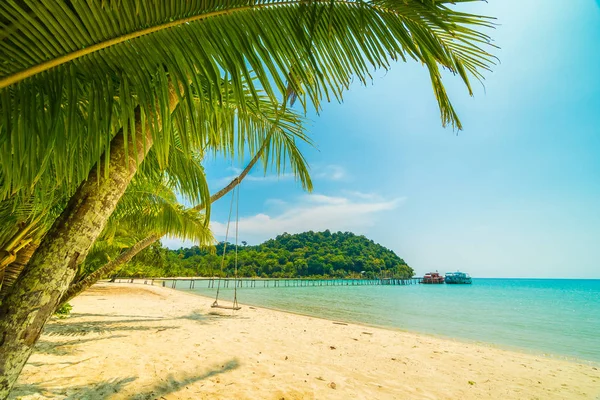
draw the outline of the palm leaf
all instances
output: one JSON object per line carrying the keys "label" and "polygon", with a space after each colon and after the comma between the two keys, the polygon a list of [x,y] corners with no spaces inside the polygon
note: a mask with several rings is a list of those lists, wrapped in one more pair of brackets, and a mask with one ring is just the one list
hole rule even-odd
{"label": "palm leaf", "polygon": [[[131,127],[135,108],[139,106],[142,122],[152,129],[159,163],[164,167],[168,164],[170,147],[175,141],[176,122],[183,122],[182,116],[171,118],[168,109],[169,84],[175,87],[188,128],[181,139],[183,150],[196,148],[207,142],[208,131],[202,129],[202,122],[212,118],[216,106],[236,101],[241,109],[246,106],[246,90],[256,99],[262,91],[274,102],[278,96],[286,96],[288,83],[305,108],[309,102],[318,107],[321,99],[340,98],[354,76],[366,83],[373,68],[388,68],[394,60],[412,58],[425,64],[429,69],[444,124],[450,123],[460,128],[460,123],[443,87],[439,67],[459,75],[469,87],[468,74],[477,77],[494,62],[492,56],[483,49],[490,39],[479,30],[492,26],[487,18],[458,12],[451,8],[448,1],[432,0],[347,1],[337,0],[305,1],[239,1],[172,0],[100,1],[64,0],[41,2],[11,0],[0,4],[0,161],[2,167],[0,200],[21,193],[29,194],[46,167],[53,164],[55,179],[76,184],[87,177],[88,166],[99,160],[116,130],[123,129],[125,135],[135,134]],[[224,79],[232,84],[226,96],[220,86]],[[194,93],[201,93],[203,101],[194,105]]]}
{"label": "palm leaf", "polygon": [[[205,152],[222,152],[226,155],[234,154],[235,150],[246,147],[253,153],[265,142],[268,131],[279,140],[269,143],[269,152],[274,155],[270,164],[275,166],[278,172],[284,173],[288,162],[293,172],[307,189],[312,189],[307,163],[296,146],[297,140],[310,143],[302,128],[303,119],[291,109],[279,110],[262,93],[258,98],[259,104],[249,92],[245,90],[246,106],[243,111],[233,102],[215,108],[211,119],[204,122],[208,142],[203,145],[203,152],[184,150],[182,138],[189,129],[184,113],[176,111],[174,118],[177,122],[173,131],[173,143],[169,146],[168,161],[166,167],[161,166],[156,153],[157,148],[153,148],[140,166],[139,174],[144,179],[159,181],[167,179],[178,193],[190,204],[204,204],[204,193],[209,192],[201,162]],[[8,250],[4,244],[12,236],[18,234],[33,220],[43,216],[44,226],[38,231],[44,233],[60,212],[80,182],[59,182],[53,163],[39,178],[45,182],[35,184],[31,197],[14,196],[0,203],[0,220],[5,221],[0,231],[0,250],[4,249]],[[194,98],[195,104],[201,103],[201,94],[196,93]],[[223,91],[229,90],[230,82],[222,82]]]}
{"label": "palm leaf", "polygon": [[202,245],[212,244],[213,239],[204,221],[204,215],[196,211],[184,208],[178,201],[172,186],[167,181],[159,182],[143,180],[136,180],[128,188],[108,222],[107,227],[103,235],[105,240],[115,235],[109,232],[124,228],[136,231],[138,236],[144,237],[154,232],[160,236],[168,234],[184,239],[193,240]]}

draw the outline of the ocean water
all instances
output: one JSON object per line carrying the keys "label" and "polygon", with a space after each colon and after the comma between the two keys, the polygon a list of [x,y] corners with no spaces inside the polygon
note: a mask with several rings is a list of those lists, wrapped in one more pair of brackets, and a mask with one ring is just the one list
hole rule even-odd
{"label": "ocean water", "polygon": [[[283,287],[272,288],[238,288],[238,301],[243,304],[261,306],[341,321],[361,323],[497,345],[502,347],[539,353],[561,358],[600,362],[600,280],[506,279],[474,279],[472,285],[349,286]],[[190,290],[184,281],[179,284],[182,290],[215,297],[216,289],[200,287]],[[233,289],[221,289],[220,299],[232,300]]]}

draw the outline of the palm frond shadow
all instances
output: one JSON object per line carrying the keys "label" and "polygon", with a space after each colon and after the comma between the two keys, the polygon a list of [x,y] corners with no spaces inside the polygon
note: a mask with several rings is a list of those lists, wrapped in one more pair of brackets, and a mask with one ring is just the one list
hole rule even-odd
{"label": "palm frond shadow", "polygon": [[115,318],[136,318],[142,320],[160,320],[165,318],[158,316],[129,315],[123,314],[112,314],[114,315],[109,314],[87,313],[82,313],[72,312],[69,317],[69,320],[85,317],[92,317]]}
{"label": "palm frond shadow", "polygon": [[215,368],[213,368],[199,375],[192,375],[185,373],[177,375],[168,375],[165,380],[158,383],[149,390],[143,393],[139,393],[129,396],[126,400],[138,400],[152,398],[157,398],[173,393],[186,386],[200,381],[238,368],[241,365],[235,357],[226,363]]}
{"label": "palm frond shadow", "polygon": [[198,310],[194,310],[188,314],[183,316],[178,317],[177,319],[184,319],[191,320],[203,323],[208,323],[211,319],[209,315],[205,314]]}
{"label": "palm frond shadow", "polygon": [[207,313],[203,313],[203,312],[199,310],[195,310],[190,313],[186,315],[175,318],[176,319],[184,319],[196,321],[201,323],[206,324],[221,318],[229,318],[244,319],[248,319],[248,317],[244,317],[239,315],[235,313],[228,313],[215,311],[211,311]]}
{"label": "palm frond shadow", "polygon": [[119,392],[129,383],[135,381],[138,377],[128,377],[124,378],[106,380],[96,383],[72,386],[67,382],[68,378],[64,378],[59,381],[44,382],[33,384],[16,384],[8,399],[15,400],[26,396],[41,394],[49,398],[59,397],[68,400],[90,399],[99,400],[112,398]]}
{"label": "palm frond shadow", "polygon": [[215,319],[227,318],[234,319],[249,319],[249,317],[242,316],[236,313],[230,312],[229,313],[220,311],[212,311],[207,314],[210,318]]}
{"label": "palm frond shadow", "polygon": [[[207,324],[219,318],[246,318],[233,314],[228,314],[217,312],[204,313],[199,310],[193,310],[188,314],[181,316],[172,318],[154,317],[148,317],[129,315],[82,314],[72,314],[68,320],[62,320],[46,325],[44,330],[44,334],[50,336],[83,336],[94,333],[99,334],[104,334],[119,331],[146,331],[155,330],[160,331],[168,329],[176,329],[178,326],[155,326],[133,325],[138,323],[175,320],[181,319],[190,320],[203,324]],[[73,321],[73,319],[91,316],[121,318],[125,317],[127,319],[120,319],[104,321]]]}
{"label": "palm frond shadow", "polygon": [[[28,366],[29,365],[37,367],[47,367],[51,366],[56,369],[63,369],[68,368],[75,365],[80,364],[96,357],[88,357],[88,358],[77,361],[71,361],[69,362],[65,361],[53,363],[33,362],[28,362]],[[63,365],[63,367],[58,368],[59,365]]]}
{"label": "palm frond shadow", "polygon": [[[47,341],[43,340],[39,340],[35,347],[35,353],[40,354],[45,354],[58,356],[71,355],[77,351],[76,349],[70,347],[93,341],[103,340],[126,337],[125,335],[113,335],[109,336],[106,336],[94,338],[70,340],[69,341],[57,342]],[[30,362],[29,364],[33,365],[35,364]]]}
{"label": "palm frond shadow", "polygon": [[[91,399],[100,400],[112,398],[118,393],[122,391],[128,383],[135,381],[138,377],[128,377],[124,378],[107,380],[96,383],[92,383],[76,386],[69,385],[67,381],[73,378],[71,377],[58,380],[49,381],[32,384],[17,384],[11,393],[10,400],[14,400],[27,396],[40,394],[49,397],[60,397],[65,396],[64,400],[87,399]],[[157,383],[150,389],[142,393],[137,393],[126,398],[128,400],[138,400],[152,398],[157,398],[177,391],[186,386],[238,368],[241,364],[235,358],[222,365],[212,368],[205,372],[198,375],[193,375],[186,373],[176,375],[171,373],[164,379]]]}
{"label": "palm frond shadow", "polygon": [[[74,322],[51,324],[47,325],[44,330],[44,335],[55,336],[83,336],[94,333],[101,334],[111,333],[117,331],[144,331],[173,329],[177,329],[177,326],[167,326],[169,325],[158,326],[131,325],[133,323],[159,321],[156,319],[127,319],[129,320],[105,321],[92,321]],[[129,325],[119,325],[127,322]]]}

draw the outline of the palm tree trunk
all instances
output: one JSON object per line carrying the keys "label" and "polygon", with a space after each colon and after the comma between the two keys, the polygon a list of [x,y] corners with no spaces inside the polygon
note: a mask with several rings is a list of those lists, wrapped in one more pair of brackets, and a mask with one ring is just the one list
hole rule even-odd
{"label": "palm tree trunk", "polygon": [[47,320],[51,316],[75,274],[79,265],[85,258],[89,250],[102,231],[108,219],[135,173],[139,164],[144,158],[152,145],[152,138],[148,131],[142,134],[140,124],[137,146],[129,145],[128,161],[124,149],[124,138],[122,134],[115,136],[110,145],[109,174],[105,177],[102,170],[103,160],[91,170],[87,180],[81,184],[63,212],[46,235],[35,253],[17,281],[4,297],[0,306],[0,399],[6,398],[30,355],[34,345],[37,341]]}
{"label": "palm tree trunk", "polygon": [[23,270],[39,246],[39,243],[32,242],[17,253],[16,260],[7,266],[3,271],[3,276],[0,285],[0,304],[3,298],[16,281]]}
{"label": "palm tree trunk", "polygon": [[114,270],[119,266],[129,261],[133,257],[159,239],[161,236],[153,234],[145,238],[121,254],[116,258],[98,269],[80,281],[71,285],[61,299],[59,303],[61,305],[67,302],[95,283],[104,276]]}
{"label": "palm tree trunk", "polygon": [[[103,230],[108,220],[131,180],[153,144],[153,139],[149,125],[143,132],[139,107],[135,110],[135,147],[130,135],[129,152],[125,152],[125,138],[121,130],[112,140],[109,151],[109,174],[104,174],[103,168],[105,160],[104,155],[97,165],[92,168],[86,181],[81,184],[63,212],[43,238],[38,248],[17,280],[0,303],[0,399],[6,399],[42,332],[44,325],[56,309],[60,301],[76,274],[78,267],[84,260],[92,246]],[[179,102],[179,95],[174,87],[169,87],[169,112],[173,113]]]}

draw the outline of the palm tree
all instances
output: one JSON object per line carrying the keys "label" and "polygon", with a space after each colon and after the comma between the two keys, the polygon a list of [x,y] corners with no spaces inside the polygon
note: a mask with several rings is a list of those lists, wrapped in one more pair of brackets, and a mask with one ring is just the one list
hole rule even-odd
{"label": "palm tree", "polygon": [[[173,235],[186,239],[185,232],[169,230],[162,220],[154,218],[149,221],[145,221],[140,225],[140,216],[134,213],[133,221],[137,224],[136,231],[145,231],[154,224],[158,223],[159,227],[142,239],[134,243],[112,260],[108,261],[103,265],[84,277],[71,284],[58,304],[63,304],[75,297],[94,284],[103,277],[124,265],[139,253],[156,242],[164,235]],[[282,128],[281,122],[295,120],[293,112],[290,117],[282,119],[277,115],[277,119],[270,129],[268,134],[260,148],[241,173],[230,181],[226,186],[219,190],[210,197],[210,203],[217,201],[238,186],[261,158],[265,158],[265,164],[268,164],[268,152],[278,148],[278,144],[272,145],[273,142],[283,143],[290,139],[288,131]],[[284,151],[288,156],[292,164],[295,176],[301,181],[304,188],[312,191],[312,183],[306,169],[302,155],[291,141]],[[122,223],[123,215],[117,211],[123,200],[128,200],[126,195],[136,190],[129,187],[109,221],[109,226],[115,227]],[[202,212],[207,205],[199,204],[187,211],[194,213]],[[139,198],[133,196],[130,201],[134,201],[134,207],[139,204]],[[279,168],[284,165],[279,159],[275,164]],[[291,110],[287,110],[283,115],[285,117]],[[110,221],[115,221],[111,226]]]}
{"label": "palm tree", "polygon": [[[490,67],[492,57],[481,48],[489,39],[476,29],[490,25],[488,19],[454,10],[449,4],[472,0],[386,0],[368,1],[336,0],[290,1],[276,0],[209,2],[202,0],[139,0],[134,2],[58,0],[51,2],[5,2],[0,5],[0,129],[0,201],[15,196],[28,197],[34,187],[54,184],[41,178],[47,169],[53,169],[58,182],[81,183],[0,306],[0,336],[4,340],[0,354],[0,398],[6,397],[46,322],[107,221],[151,147],[155,150],[158,164],[165,169],[169,164],[170,148],[180,136],[182,150],[189,155],[209,141],[215,130],[205,125],[219,126],[214,109],[230,102],[245,108],[244,90],[254,95],[264,92],[275,105],[278,97],[296,99],[306,108],[309,102],[318,108],[321,99],[339,98],[354,77],[366,83],[373,68],[388,68],[394,60],[412,58],[427,65],[444,124],[461,125],[441,82],[440,66],[460,76],[470,90],[469,75],[481,78],[481,71]],[[232,90],[223,95],[222,80],[231,81]],[[202,204],[209,205],[209,193],[202,191]]]}
{"label": "palm tree", "polygon": [[[246,142],[251,149],[258,146],[269,151],[262,158],[266,167],[270,163],[278,168],[278,173],[288,163],[297,179],[308,189],[312,187],[305,160],[296,146],[296,139],[310,143],[303,130],[301,117],[291,109],[280,111],[274,109],[272,103],[263,95],[258,98],[259,102],[254,104],[252,94],[245,93],[249,100],[242,111],[233,104],[214,109],[220,113],[214,117],[220,124],[229,125],[236,124],[238,129],[219,129],[204,146],[202,152],[228,152],[233,149],[243,147]],[[64,208],[68,199],[74,192],[80,182],[60,182],[54,168],[47,170],[39,175],[39,181],[52,183],[52,185],[36,184],[32,187],[33,192],[28,196],[13,195],[0,203],[0,220],[5,222],[0,228],[0,288],[2,284],[3,268],[15,261],[20,250],[41,237]],[[143,174],[163,175],[176,178],[179,192],[191,196],[189,200],[193,203],[201,202],[200,193],[206,192],[206,183],[202,172],[196,173],[197,161],[203,158],[200,152],[192,158],[186,158],[181,145],[181,136],[176,136],[177,142],[169,148],[169,164],[164,168],[160,167],[156,156],[152,150],[146,159],[142,170]],[[228,186],[219,192],[223,195],[232,187]],[[225,91],[231,83],[225,81],[222,85]],[[266,135],[271,138],[267,143],[264,132],[275,131]],[[93,163],[87,167],[88,171],[93,167]]]}
{"label": "palm tree", "polygon": [[[229,148],[241,147],[245,143],[237,143],[240,139],[253,147],[262,141],[261,149],[268,150],[268,154],[261,154],[265,165],[274,164],[279,170],[289,164],[294,174],[306,189],[311,189],[312,185],[304,158],[296,146],[296,139],[310,143],[304,132],[301,124],[302,118],[290,109],[278,113],[264,96],[259,96],[259,103],[248,102],[243,110],[236,108],[234,103],[218,109],[220,113],[218,120],[231,126],[233,120],[239,129],[225,129],[212,136],[202,151],[225,151]],[[39,178],[43,180],[49,175],[55,186],[49,191],[42,185],[35,185],[34,193],[24,200],[19,196],[13,196],[0,203],[0,220],[7,222],[0,228],[0,293],[4,281],[3,276],[6,271],[6,279],[13,281],[27,262],[42,237],[66,205],[67,196],[57,197],[56,193],[67,191],[67,195],[72,195],[76,187],[57,184],[55,170],[49,170]],[[156,155],[151,151],[143,164],[142,173],[160,180],[163,176],[175,179],[179,193],[186,194],[191,203],[202,202],[199,193],[206,192],[206,184],[203,170],[196,161],[202,159],[200,153],[191,159],[184,157],[180,137],[175,145],[170,147],[169,164],[164,168],[159,167]],[[231,184],[211,197],[211,202],[219,198],[232,188]],[[264,136],[264,131],[270,131],[267,135],[268,141]]]}
{"label": "palm tree", "polygon": [[[284,172],[287,163],[305,189],[312,190],[312,185],[305,160],[296,145],[296,140],[311,143],[303,131],[302,118],[289,108],[278,112],[264,96],[258,96],[259,103],[254,104],[249,100],[244,110],[236,109],[232,103],[221,110],[221,122],[233,119],[237,114],[237,131],[233,129],[222,130],[205,145],[204,151],[226,151],[228,147],[238,148],[244,144],[236,144],[237,140],[250,143],[254,147],[263,141],[258,151],[245,170],[229,184],[210,197],[210,203],[218,200],[239,184],[258,161],[262,159],[265,170],[271,165],[275,166],[278,172]],[[0,248],[4,249],[5,257],[0,260],[0,300],[14,283],[39,243],[39,238],[43,236],[67,203],[48,194],[42,196],[36,196],[27,204],[21,203],[19,198],[14,196],[8,200],[0,203],[0,219],[14,222],[0,227]],[[170,146],[170,162],[166,169],[161,169],[152,150],[145,159],[138,177],[132,181],[155,179],[154,185],[159,185],[161,180],[168,179],[170,184],[191,203],[201,202],[200,194],[206,187],[204,172],[198,161],[203,157],[199,154],[191,160],[182,156],[181,140],[174,146]],[[155,232],[141,240],[109,263],[98,272],[77,283],[76,287],[70,287],[65,297],[72,297],[91,285],[103,275],[118,267],[139,252],[170,231]],[[117,207],[118,211],[124,201],[133,206],[141,200],[126,193]],[[110,221],[124,217],[121,212],[114,212],[109,221],[109,226],[117,226]],[[192,211],[198,212],[205,210],[205,205],[200,203]],[[6,272],[6,280],[2,275]],[[264,131],[268,132],[265,138]],[[137,232],[143,229],[138,227]]]}

